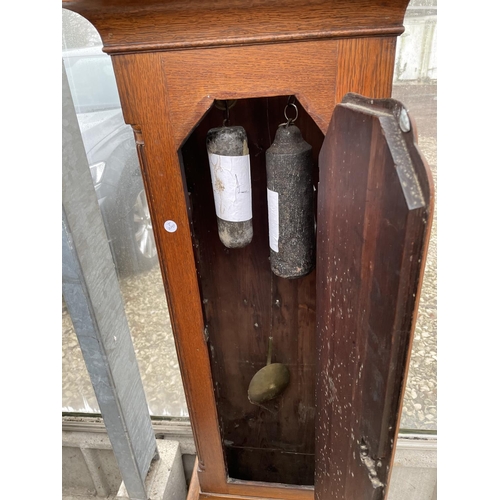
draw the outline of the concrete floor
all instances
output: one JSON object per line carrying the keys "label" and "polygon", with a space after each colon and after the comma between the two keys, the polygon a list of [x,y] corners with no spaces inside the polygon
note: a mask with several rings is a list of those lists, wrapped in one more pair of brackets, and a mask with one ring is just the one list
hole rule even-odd
{"label": "concrete floor", "polygon": [[[187,417],[188,415],[160,272],[158,266],[146,273],[121,280],[121,288],[131,332],[151,414],[159,416]],[[433,226],[421,298],[401,423],[401,429],[437,430],[437,262],[436,253],[437,207],[436,203]],[[62,317],[62,410],[66,412],[100,413],[98,406],[68,313],[63,302]],[[435,85],[396,85],[392,96],[403,102],[414,117],[418,127],[420,147],[430,166],[436,183],[437,179],[437,143],[436,134],[437,98]]]}

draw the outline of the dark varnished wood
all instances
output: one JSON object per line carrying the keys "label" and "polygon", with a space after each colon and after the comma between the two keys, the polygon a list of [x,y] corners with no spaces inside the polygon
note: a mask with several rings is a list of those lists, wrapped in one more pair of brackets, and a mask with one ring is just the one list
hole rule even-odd
{"label": "dark varnished wood", "polygon": [[[397,118],[402,106],[394,100],[375,101],[348,95],[336,109],[320,154],[320,179],[318,199],[318,322],[317,335],[318,357],[318,379],[316,391],[317,417],[316,447],[317,451],[315,492],[317,500],[335,498],[363,500],[381,499],[386,494],[413,331],[433,208],[433,186],[428,167],[416,148],[414,132],[402,133]],[[372,463],[377,478],[370,480],[369,471]],[[369,459],[362,460],[363,446]]]}
{"label": "dark varnished wood", "polygon": [[[294,484],[313,484],[314,455],[315,307],[315,272],[299,280],[288,280],[276,277],[271,271],[269,260],[265,152],[269,147],[278,124],[282,122],[287,97],[239,100],[231,112],[231,123],[246,125],[252,173],[252,196],[254,237],[249,245],[240,249],[226,249],[218,237],[205,141],[208,129],[221,124],[225,115],[214,107],[188,139],[182,149],[183,162],[189,199],[196,259],[212,366],[212,371],[223,443],[227,453],[228,475],[234,478]],[[260,407],[249,403],[247,392],[252,377],[266,362],[269,335],[273,337],[273,362],[285,363],[292,378],[283,396]],[[324,136],[301,107],[298,124],[315,147],[314,176],[317,183],[317,155]],[[304,461],[303,474],[297,475],[296,466],[299,461]],[[270,466],[266,454],[277,457],[274,466]]]}
{"label": "dark varnished wood", "polygon": [[101,34],[106,51],[110,53],[162,50],[179,50],[184,48],[258,44],[359,36],[397,36],[403,32],[402,23],[408,0],[338,0],[334,2],[323,0],[255,0],[250,3],[245,0],[217,0],[209,2],[198,0],[187,2],[183,0],[162,1],[158,0],[63,0],[63,7],[79,13],[91,21]]}

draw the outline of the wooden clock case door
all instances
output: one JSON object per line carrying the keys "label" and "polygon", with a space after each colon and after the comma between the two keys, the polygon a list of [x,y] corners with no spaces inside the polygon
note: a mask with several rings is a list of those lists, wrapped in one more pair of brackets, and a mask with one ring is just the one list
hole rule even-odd
{"label": "wooden clock case door", "polygon": [[[321,316],[318,302],[324,283],[317,279],[323,269],[334,272],[322,261],[320,244],[318,244],[318,269],[299,281],[273,279],[265,252],[268,252],[263,154],[275,131],[259,135],[259,127],[283,121],[280,115],[287,96],[295,95],[300,105],[300,117],[305,138],[316,145],[316,158],[335,106],[348,91],[375,98],[390,98],[397,36],[404,31],[401,25],[408,0],[255,1],[250,8],[246,1],[71,0],[62,4],[93,22],[103,40],[104,50],[111,54],[125,119],[134,129],[198,457],[196,498],[313,499],[314,450],[333,439],[331,434],[314,443],[316,417],[313,400],[316,371],[325,369],[318,325],[335,319],[326,315]],[[246,250],[226,252],[209,233],[216,232],[213,212],[200,176],[204,167],[198,161],[204,151],[201,131],[213,114],[213,100],[235,99],[239,101],[231,116],[253,124],[252,179],[257,179],[253,206],[260,223],[255,225],[255,240]],[[247,407],[245,381],[265,363],[268,329],[272,328],[278,360],[296,368],[278,413]],[[286,472],[278,474],[263,466],[265,454],[259,452],[259,446],[273,453]],[[241,425],[245,412],[256,411],[253,430]],[[369,448],[368,457],[374,456],[372,437],[377,431],[367,433],[359,427]],[[294,474],[294,463],[303,462],[307,481]],[[318,231],[325,224],[319,220],[320,213],[331,209],[329,202],[318,205]],[[330,498],[329,485],[323,486],[322,500]]]}
{"label": "wooden clock case door", "polygon": [[317,257],[317,321],[316,450],[315,499],[381,500],[386,497],[397,433],[430,231],[434,199],[432,178],[426,161],[419,153],[415,126],[402,104],[392,99],[375,100],[348,93],[335,110],[320,155],[320,176],[318,200]]}

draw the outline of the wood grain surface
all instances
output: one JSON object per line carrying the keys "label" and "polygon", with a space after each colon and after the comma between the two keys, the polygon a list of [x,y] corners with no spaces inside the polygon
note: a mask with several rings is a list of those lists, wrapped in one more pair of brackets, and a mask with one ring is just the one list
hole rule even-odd
{"label": "wood grain surface", "polygon": [[[157,103],[168,102],[160,54],[114,56],[114,64],[120,91],[126,95],[123,108],[126,121],[134,125],[136,132],[148,199],[151,207],[157,243],[184,385],[199,458],[198,478],[203,491],[240,494],[253,491],[257,494],[263,487],[268,498],[307,498],[312,492],[298,490],[296,497],[289,488],[270,484],[262,486],[228,483],[217,409],[215,404],[213,375],[210,369],[208,352],[204,337],[205,324],[201,292],[198,285],[198,272],[192,248],[196,246],[196,236],[192,239],[190,223],[193,205],[185,177],[185,171],[180,165],[177,150],[173,143],[173,134],[169,133],[173,125],[167,110]],[[322,141],[322,135],[303,109],[300,114],[305,138],[315,144],[317,152]],[[308,336],[303,337],[300,344],[294,343],[296,352],[306,352],[312,358],[314,319],[308,319]],[[311,408],[314,380],[314,373],[310,370],[311,362],[303,363],[310,372],[305,382],[299,377],[297,382],[308,387],[304,402]],[[314,447],[312,413],[300,407],[301,415],[305,415],[308,429],[306,441],[310,449]],[[290,313],[303,323],[312,309],[292,308]],[[189,163],[189,152],[206,155],[203,144],[195,149],[183,148],[185,162]],[[162,225],[165,220],[174,220],[179,228],[175,233],[167,233]],[[314,275],[303,279],[309,284],[302,293],[314,295]],[[261,231],[261,251],[268,251],[267,232],[265,228]],[[276,123],[280,121],[286,98],[282,98],[278,111],[274,112]],[[150,80],[159,83],[154,86],[142,85],[145,70]],[[270,144],[271,136],[264,128],[264,139]],[[284,302],[289,308],[288,301],[297,299],[285,297]],[[237,394],[241,399],[242,389],[240,384]],[[258,359],[266,359],[264,351]],[[301,434],[293,438],[305,440]],[[231,286],[232,280],[228,280],[226,286]],[[265,176],[260,182],[265,186]],[[260,151],[256,145],[253,152]],[[266,274],[271,274],[266,266]],[[285,425],[283,432],[289,431]]]}
{"label": "wood grain surface", "polygon": [[198,458],[196,458],[194,464],[193,470],[190,481],[187,495],[186,500],[199,500],[200,488],[197,471],[198,469]]}
{"label": "wood grain surface", "polygon": [[[126,123],[134,128],[177,350],[198,457],[193,498],[198,498],[312,500],[314,462],[315,420],[314,387],[317,369],[324,370],[332,361],[316,356],[317,297],[324,294],[324,269],[294,281],[277,278],[270,272],[268,259],[267,212],[264,153],[274,137],[287,96],[295,94],[299,103],[299,126],[315,154],[315,183],[318,178],[317,158],[334,109],[346,92],[355,91],[373,98],[390,97],[396,38],[401,32],[407,0],[315,0],[267,1],[219,0],[209,3],[200,1],[64,0],[62,6],[80,13],[98,28],[106,52],[111,53]],[[250,138],[255,239],[248,248],[228,250],[218,241],[204,140],[208,127],[221,125],[219,112],[211,107],[215,99],[239,99],[231,115],[232,124],[244,125]],[[267,409],[251,406],[244,394],[251,376],[265,363],[268,334],[274,337],[274,360],[286,363],[292,370],[291,385],[279,400]],[[360,427],[371,451],[385,448],[397,422],[387,434],[383,426],[398,414],[390,396],[375,410],[383,413]],[[317,211],[324,227],[337,221],[329,210],[331,201]],[[383,363],[369,368],[381,372],[383,380],[389,380],[402,366],[387,368]],[[344,482],[342,491],[356,496],[367,482]],[[358,397],[353,404],[360,414],[374,408],[372,401]],[[165,221],[175,221],[178,230],[168,233],[164,228]],[[339,451],[332,446],[329,451],[332,464]],[[357,292],[370,299],[368,289]],[[329,191],[335,183],[322,186]],[[322,324],[334,319],[324,316]]]}
{"label": "wood grain surface", "polygon": [[169,104],[172,120],[176,125],[174,129],[175,143],[179,146],[211,106],[214,99],[236,99],[286,95],[295,95],[323,132],[327,129],[333,110],[336,86],[338,41],[334,40],[291,43],[286,45],[254,46],[188,50],[163,53],[162,58],[165,70],[169,97]]}
{"label": "wood grain surface", "polygon": [[244,0],[217,0],[209,2],[198,0],[187,2],[183,0],[171,0],[167,2],[159,0],[63,0],[63,7],[81,14],[97,28],[103,40],[105,51],[110,53],[165,50],[178,50],[184,48],[258,44],[357,36],[397,36],[403,32],[403,19],[408,0],[337,0],[333,2],[326,0],[255,0],[250,3]]}
{"label": "wood grain surface", "polygon": [[[170,132],[173,126],[169,118],[161,54],[160,53],[120,56],[114,59],[114,66],[121,97],[124,102],[125,121],[140,130],[143,143],[141,147],[141,164],[147,197],[151,212],[160,264],[164,281],[181,372],[199,458],[200,482],[207,489],[226,484],[226,473],[220,438],[208,352],[204,337],[204,323],[201,306],[184,185],[183,173],[179,167],[179,157]],[[176,222],[177,230],[172,233],[164,230],[164,223],[170,220]],[[148,85],[144,85],[144,76],[148,81]]]}
{"label": "wood grain surface", "polygon": [[339,103],[348,92],[354,92],[368,97],[381,98],[391,97],[396,45],[396,37],[346,39],[337,41],[337,82],[335,92],[335,102]]}
{"label": "wood grain surface", "polygon": [[393,100],[375,101],[348,95],[336,109],[320,154],[320,178],[318,198],[318,300],[317,357],[318,375],[316,393],[317,418],[315,495],[317,500],[336,498],[362,500],[382,499],[387,492],[388,478],[392,461],[418,299],[433,211],[433,186],[429,169],[417,149],[413,132],[403,133],[397,123],[401,105]]}
{"label": "wood grain surface", "polygon": [[[228,483],[226,476],[272,483],[313,484],[314,442],[314,341],[316,272],[296,282],[275,278],[269,270],[264,153],[272,140],[287,98],[242,99],[259,95],[295,94],[301,105],[298,124],[317,155],[340,88],[359,88],[374,97],[387,96],[390,91],[390,80],[377,81],[377,71],[388,76],[395,46],[391,38],[351,40],[355,49],[342,40],[287,44],[291,52],[281,53],[274,46],[265,51],[256,46],[160,53],[113,55],[125,119],[141,133],[140,153],[162,266],[178,353],[199,457],[199,479],[202,492],[247,493],[249,486]],[[215,97],[240,99],[231,114],[232,123],[245,125],[251,138],[254,220],[258,230],[250,247],[234,251],[223,249],[217,237],[209,175],[204,140],[208,127],[221,125],[216,110],[207,112]],[[276,360],[289,364],[295,371],[288,397],[281,399],[277,417],[264,409],[257,413],[246,399],[245,389],[251,377],[265,362],[266,339],[271,330],[275,338]],[[167,233],[162,226],[167,219],[178,223],[177,233]],[[267,496],[281,498],[283,487],[270,485]],[[276,466],[271,466],[265,458],[265,450],[273,450]],[[352,53],[359,54],[354,66],[344,62]],[[217,64],[224,56],[229,64],[218,71]],[[339,57],[344,67],[340,79],[336,69]],[[302,460],[301,474],[294,474],[293,469]],[[210,342],[208,351],[203,335],[205,328]],[[258,70],[253,70],[257,54],[260,58]],[[293,63],[298,77],[290,77]],[[182,146],[181,164],[177,150]],[[280,55],[282,64],[275,63]]]}

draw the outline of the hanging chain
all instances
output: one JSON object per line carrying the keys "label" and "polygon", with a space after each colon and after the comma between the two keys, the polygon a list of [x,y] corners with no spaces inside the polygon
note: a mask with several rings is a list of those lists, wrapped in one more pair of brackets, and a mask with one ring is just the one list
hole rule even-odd
{"label": "hanging chain", "polygon": [[229,111],[230,107],[228,101],[226,100],[224,101],[225,109],[224,113],[225,117],[223,121],[223,126],[229,126],[230,124]]}
{"label": "hanging chain", "polygon": [[222,100],[215,99],[214,102],[214,107],[222,111],[223,111],[223,126],[228,126],[230,122],[229,117],[229,110],[235,106],[237,102],[238,101],[234,99]]}

